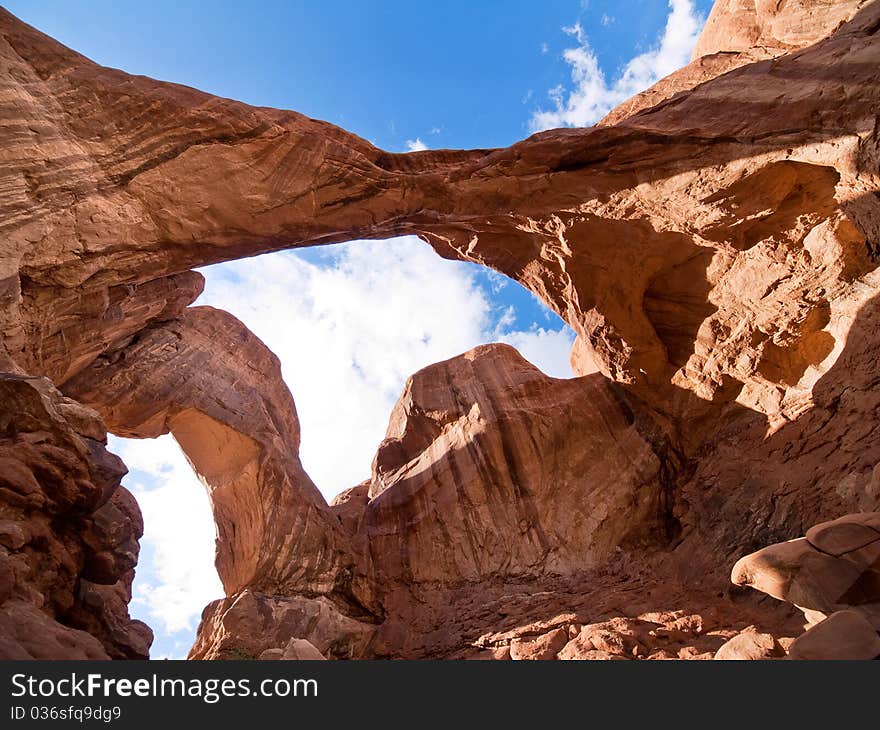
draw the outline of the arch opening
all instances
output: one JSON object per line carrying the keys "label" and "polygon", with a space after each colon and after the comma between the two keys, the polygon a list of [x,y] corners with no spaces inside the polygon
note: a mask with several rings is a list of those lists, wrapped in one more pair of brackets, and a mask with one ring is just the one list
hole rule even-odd
{"label": "arch opening", "polygon": [[[479,265],[440,258],[428,244],[412,236],[384,241],[362,241],[265,255],[205,268],[206,289],[195,305],[208,305],[233,313],[279,357],[284,380],[294,397],[301,432],[300,459],[326,500],[368,478],[371,462],[387,428],[389,415],[408,377],[421,368],[455,356],[478,345],[498,341],[513,345],[523,356],[552,377],[573,377],[568,356],[575,334],[533,294],[514,281]],[[186,656],[205,604],[224,595],[214,567],[215,516],[205,488],[215,490],[203,468],[201,484],[174,439],[186,448],[186,415],[179,414],[169,423],[175,433],[146,441],[114,439],[113,447],[132,468],[125,482],[142,505],[145,521],[142,556],[133,590],[132,612],[155,629],[153,657]],[[214,513],[224,505],[214,500]]]}

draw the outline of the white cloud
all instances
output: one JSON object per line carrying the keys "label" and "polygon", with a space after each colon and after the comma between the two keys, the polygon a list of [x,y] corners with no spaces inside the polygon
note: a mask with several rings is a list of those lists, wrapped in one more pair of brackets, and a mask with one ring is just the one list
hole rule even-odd
{"label": "white cloud", "polygon": [[491,269],[486,269],[486,277],[493,294],[499,294],[505,289],[512,280],[505,276]]}
{"label": "white cloud", "polygon": [[407,151],[409,152],[424,151],[430,148],[418,137],[414,140],[407,140],[406,143]]}
{"label": "white cloud", "polygon": [[135,496],[143,514],[145,530],[141,543],[141,556],[134,587],[132,611],[143,618],[161,634],[194,630],[201,610],[207,603],[223,596],[223,590],[214,568],[215,528],[206,491],[172,437],[167,435],[156,439],[134,440],[110,437],[110,450],[122,457],[130,471],[123,483]]}
{"label": "white cloud", "polygon": [[524,358],[537,365],[548,375],[558,378],[571,378],[570,353],[573,341],[571,333],[568,329],[552,330],[537,327],[531,330],[508,332],[497,336],[496,340],[512,345],[522,354]]}
{"label": "white cloud", "polygon": [[607,27],[615,23],[615,17],[604,13],[601,17],[600,21],[603,26]]}
{"label": "white cloud", "polygon": [[664,31],[654,48],[631,59],[616,78],[609,84],[580,22],[563,30],[577,40],[577,47],[565,49],[563,57],[571,68],[572,89],[566,90],[561,84],[548,92],[554,108],[550,110],[536,110],[529,123],[530,129],[536,131],[566,126],[573,127],[589,126],[600,119],[618,104],[649,87],[662,78],[687,64],[705,19],[697,11],[692,0],[669,0],[670,11]]}

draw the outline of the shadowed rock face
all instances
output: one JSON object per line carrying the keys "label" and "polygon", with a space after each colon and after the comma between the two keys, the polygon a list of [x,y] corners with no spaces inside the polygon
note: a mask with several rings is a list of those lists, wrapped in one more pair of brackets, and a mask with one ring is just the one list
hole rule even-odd
{"label": "shadowed rock face", "polygon": [[5,374],[0,377],[0,495],[0,655],[9,658],[147,658],[153,634],[145,624],[130,619],[127,606],[143,527],[139,510],[132,496],[119,483],[126,470],[121,461],[106,450],[106,432],[97,414],[60,394],[46,378]]}
{"label": "shadowed rock face", "polygon": [[[780,2],[717,2],[691,64],[619,107],[593,128],[543,132],[506,149],[389,154],[334,126],[291,112],[254,107],[96,65],[0,10],[0,365],[9,388],[42,388],[41,402],[63,403],[64,437],[46,443],[33,406],[1,405],[10,444],[40,444],[54,467],[34,470],[23,446],[10,447],[0,479],[21,478],[27,494],[65,492],[68,501],[20,501],[14,489],[0,492],[0,557],[20,567],[0,573],[0,652],[13,656],[142,656],[150,639],[126,611],[140,520],[103,448],[104,430],[145,439],[171,431],[208,487],[218,529],[217,566],[228,597],[207,607],[193,657],[283,655],[292,638],[306,640],[325,656],[462,656],[473,650],[501,651],[500,630],[516,655],[613,653],[597,636],[619,618],[624,633],[678,632],[676,656],[710,656],[718,642],[681,638],[701,633],[650,611],[685,608],[688,596],[731,626],[734,606],[756,626],[762,619],[740,594],[717,595],[735,557],[845,511],[877,509],[874,302],[880,278],[880,182],[877,126],[880,2]],[[571,361],[582,377],[565,382],[546,377],[504,345],[483,347],[414,374],[394,410],[369,480],[327,505],[299,463],[297,413],[275,357],[245,326],[223,311],[189,306],[202,290],[196,266],[287,248],[409,233],[420,235],[441,255],[491,266],[526,285],[563,317],[578,334]],[[635,612],[627,581],[658,603]],[[792,615],[765,608],[765,628],[780,628]],[[635,657],[669,652],[619,642]],[[577,602],[577,621],[552,622]],[[30,638],[36,625],[47,625],[45,644]],[[40,524],[41,540],[26,538]]]}
{"label": "shadowed rock face", "polygon": [[731,578],[734,583],[759,590],[777,599],[790,602],[802,610],[807,623],[807,630],[791,644],[788,656],[793,659],[876,659],[880,654],[880,512],[863,512],[849,515],[811,527],[803,538],[769,546],[742,558],[734,565]]}

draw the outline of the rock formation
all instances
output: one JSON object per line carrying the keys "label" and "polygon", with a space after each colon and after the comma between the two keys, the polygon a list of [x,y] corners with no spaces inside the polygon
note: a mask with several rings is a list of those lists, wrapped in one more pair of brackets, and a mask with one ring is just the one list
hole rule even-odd
{"label": "rock formation", "polygon": [[535,576],[547,572],[563,575],[599,567],[617,546],[653,540],[663,533],[661,457],[662,437],[652,421],[617,398],[610,382],[598,375],[569,380],[549,379],[507,345],[489,345],[425,369],[411,377],[391,415],[387,436],[378,449],[355,539],[368,555],[374,582],[380,585],[483,581],[494,576]]}
{"label": "rock formation", "polygon": [[805,537],[766,547],[739,560],[733,567],[732,579],[735,584],[748,586],[795,605],[803,611],[809,629],[791,644],[788,656],[798,659],[873,659],[880,656],[880,518],[880,511],[847,515],[836,520],[816,525],[808,530]]}
{"label": "rock formation", "polygon": [[[291,112],[255,107],[99,66],[0,10],[0,374],[3,464],[0,486],[0,655],[144,657],[150,632],[126,613],[141,517],[119,482],[124,467],[105,450],[105,431],[147,439],[171,431],[206,484],[217,524],[217,565],[227,596],[205,608],[193,658],[300,655],[306,644],[325,657],[710,658],[720,649],[742,655],[815,654],[794,609],[726,583],[735,559],[835,516],[880,508],[876,323],[880,285],[880,3],[865,0],[721,1],[714,7],[691,64],[614,110],[594,128],[545,131],[505,149],[390,154],[332,125]],[[490,266],[530,288],[576,330],[573,381],[549,379],[504,345],[482,347],[413,375],[393,412],[369,479],[327,505],[299,463],[297,414],[274,355],[231,314],[192,305],[203,285],[194,267],[274,250],[411,233],[426,239],[440,255]],[[838,596],[812,608],[824,613],[854,606]],[[847,615],[834,620],[850,633],[860,630]]]}
{"label": "rock formation", "polygon": [[106,450],[106,431],[96,413],[64,396],[44,377],[4,374],[0,379],[0,494],[3,503],[0,524],[0,655],[6,658],[147,658],[152,632],[142,622],[130,620],[127,607],[143,527],[136,503],[119,482],[126,470],[121,461]]}

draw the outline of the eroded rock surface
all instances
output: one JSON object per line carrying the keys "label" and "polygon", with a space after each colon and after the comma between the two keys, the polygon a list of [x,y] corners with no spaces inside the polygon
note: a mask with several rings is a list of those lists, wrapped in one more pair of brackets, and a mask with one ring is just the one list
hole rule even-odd
{"label": "eroded rock surface", "polygon": [[[124,347],[100,357],[65,385],[66,392],[97,409],[109,427],[122,436],[147,438],[171,432],[207,486],[218,529],[217,570],[229,596],[247,587],[276,593],[296,589],[321,593],[332,589],[345,562],[348,537],[303,468],[298,455],[300,434],[294,401],[282,381],[279,360],[231,314],[208,307],[187,308],[179,318],[150,327]],[[219,398],[216,385],[232,378]]]}
{"label": "eroded rock surface", "polygon": [[352,618],[344,613],[327,597],[287,596],[267,595],[245,590],[238,594],[208,605],[203,613],[199,635],[190,653],[190,659],[258,659],[264,652],[279,648],[283,651],[292,639],[309,641],[323,656],[338,659],[363,658],[369,656],[368,647],[375,631],[375,626]]}
{"label": "eroded rock surface", "polygon": [[833,612],[847,609],[859,612],[880,630],[880,528],[880,512],[849,515],[811,528],[806,537],[770,546],[742,558],[734,566],[731,578],[735,584],[748,586],[795,605],[804,610],[808,623],[817,623]]}
{"label": "eroded rock surface", "polygon": [[583,572],[602,564],[617,546],[664,539],[662,460],[673,457],[660,429],[644,411],[637,413],[608,380],[598,375],[561,381],[545,376],[508,345],[481,346],[457,358],[424,369],[410,378],[391,416],[388,431],[375,457],[366,505],[355,538],[365,547],[378,584],[477,582],[501,575],[515,577]]}
{"label": "eroded rock surface", "polygon": [[839,611],[809,629],[792,643],[789,652],[789,658],[801,660],[871,660],[880,657],[880,637],[872,624],[860,613],[853,611]]}
{"label": "eroded rock surface", "polygon": [[[723,0],[714,8],[691,64],[614,110],[596,127],[543,132],[506,149],[390,154],[332,125],[288,111],[256,108],[183,87],[103,68],[0,11],[0,421],[5,442],[0,479],[0,651],[4,656],[144,656],[150,631],[126,615],[141,520],[131,497],[117,485],[124,468],[104,448],[105,431],[146,438],[171,431],[208,487],[218,528],[217,565],[227,596],[206,608],[192,657],[276,656],[301,639],[326,657],[711,658],[730,639],[745,653],[777,652],[797,636],[790,607],[725,585],[731,563],[745,553],[793,538],[840,514],[880,509],[876,326],[880,283],[879,2],[802,0],[782,3]],[[585,376],[564,382],[544,376],[505,346],[487,346],[416,373],[401,396],[368,479],[328,506],[298,462],[299,424],[276,358],[245,326],[224,312],[191,305],[202,289],[198,266],[279,249],[412,233],[424,237],[441,255],[491,266],[529,287],[576,330],[572,366]],[[819,528],[746,559],[740,580],[807,609],[811,621],[851,608],[876,625],[872,525],[861,518]]]}
{"label": "eroded rock surface", "polygon": [[[186,302],[192,287],[178,281],[179,296],[165,279],[200,265],[285,247],[417,232],[442,254],[492,266],[531,288],[566,319],[582,337],[578,360],[587,353],[606,375],[651,391],[670,380],[707,398],[732,379],[756,389],[749,404],[798,382],[806,369],[824,361],[830,343],[803,344],[850,315],[831,306],[852,288],[853,279],[874,268],[864,241],[877,233],[875,110],[877,106],[875,4],[813,2],[760,11],[784,27],[807,13],[817,31],[786,39],[787,54],[770,61],[752,62],[711,78],[691,67],[678,73],[677,94],[607,126],[540,133],[505,150],[389,154],[338,128],[289,112],[255,108],[188,89],[99,67],[4,14],[3,51],[6,89],[3,159],[6,305],[2,311],[9,364],[62,381],[107,347]],[[45,322],[47,296],[65,307],[65,321]],[[119,300],[127,286],[136,303]]]}
{"label": "eroded rock surface", "polygon": [[106,450],[106,433],[98,414],[62,395],[46,378],[5,374],[0,377],[0,525],[0,656],[21,659],[147,658],[153,633],[142,622],[129,619],[128,602],[143,527],[138,506],[119,482],[126,471],[121,461]]}
{"label": "eroded rock surface", "polygon": [[763,660],[777,658],[785,655],[785,651],[774,636],[768,633],[760,633],[754,630],[747,630],[733,637],[723,644],[714,655],[714,660]]}
{"label": "eroded rock surface", "polygon": [[809,629],[796,639],[789,648],[789,658],[796,659],[873,659],[880,655],[880,512],[851,514],[810,528],[804,538],[770,546],[744,557],[735,564],[731,577],[734,583],[750,587],[795,605],[803,611]]}

